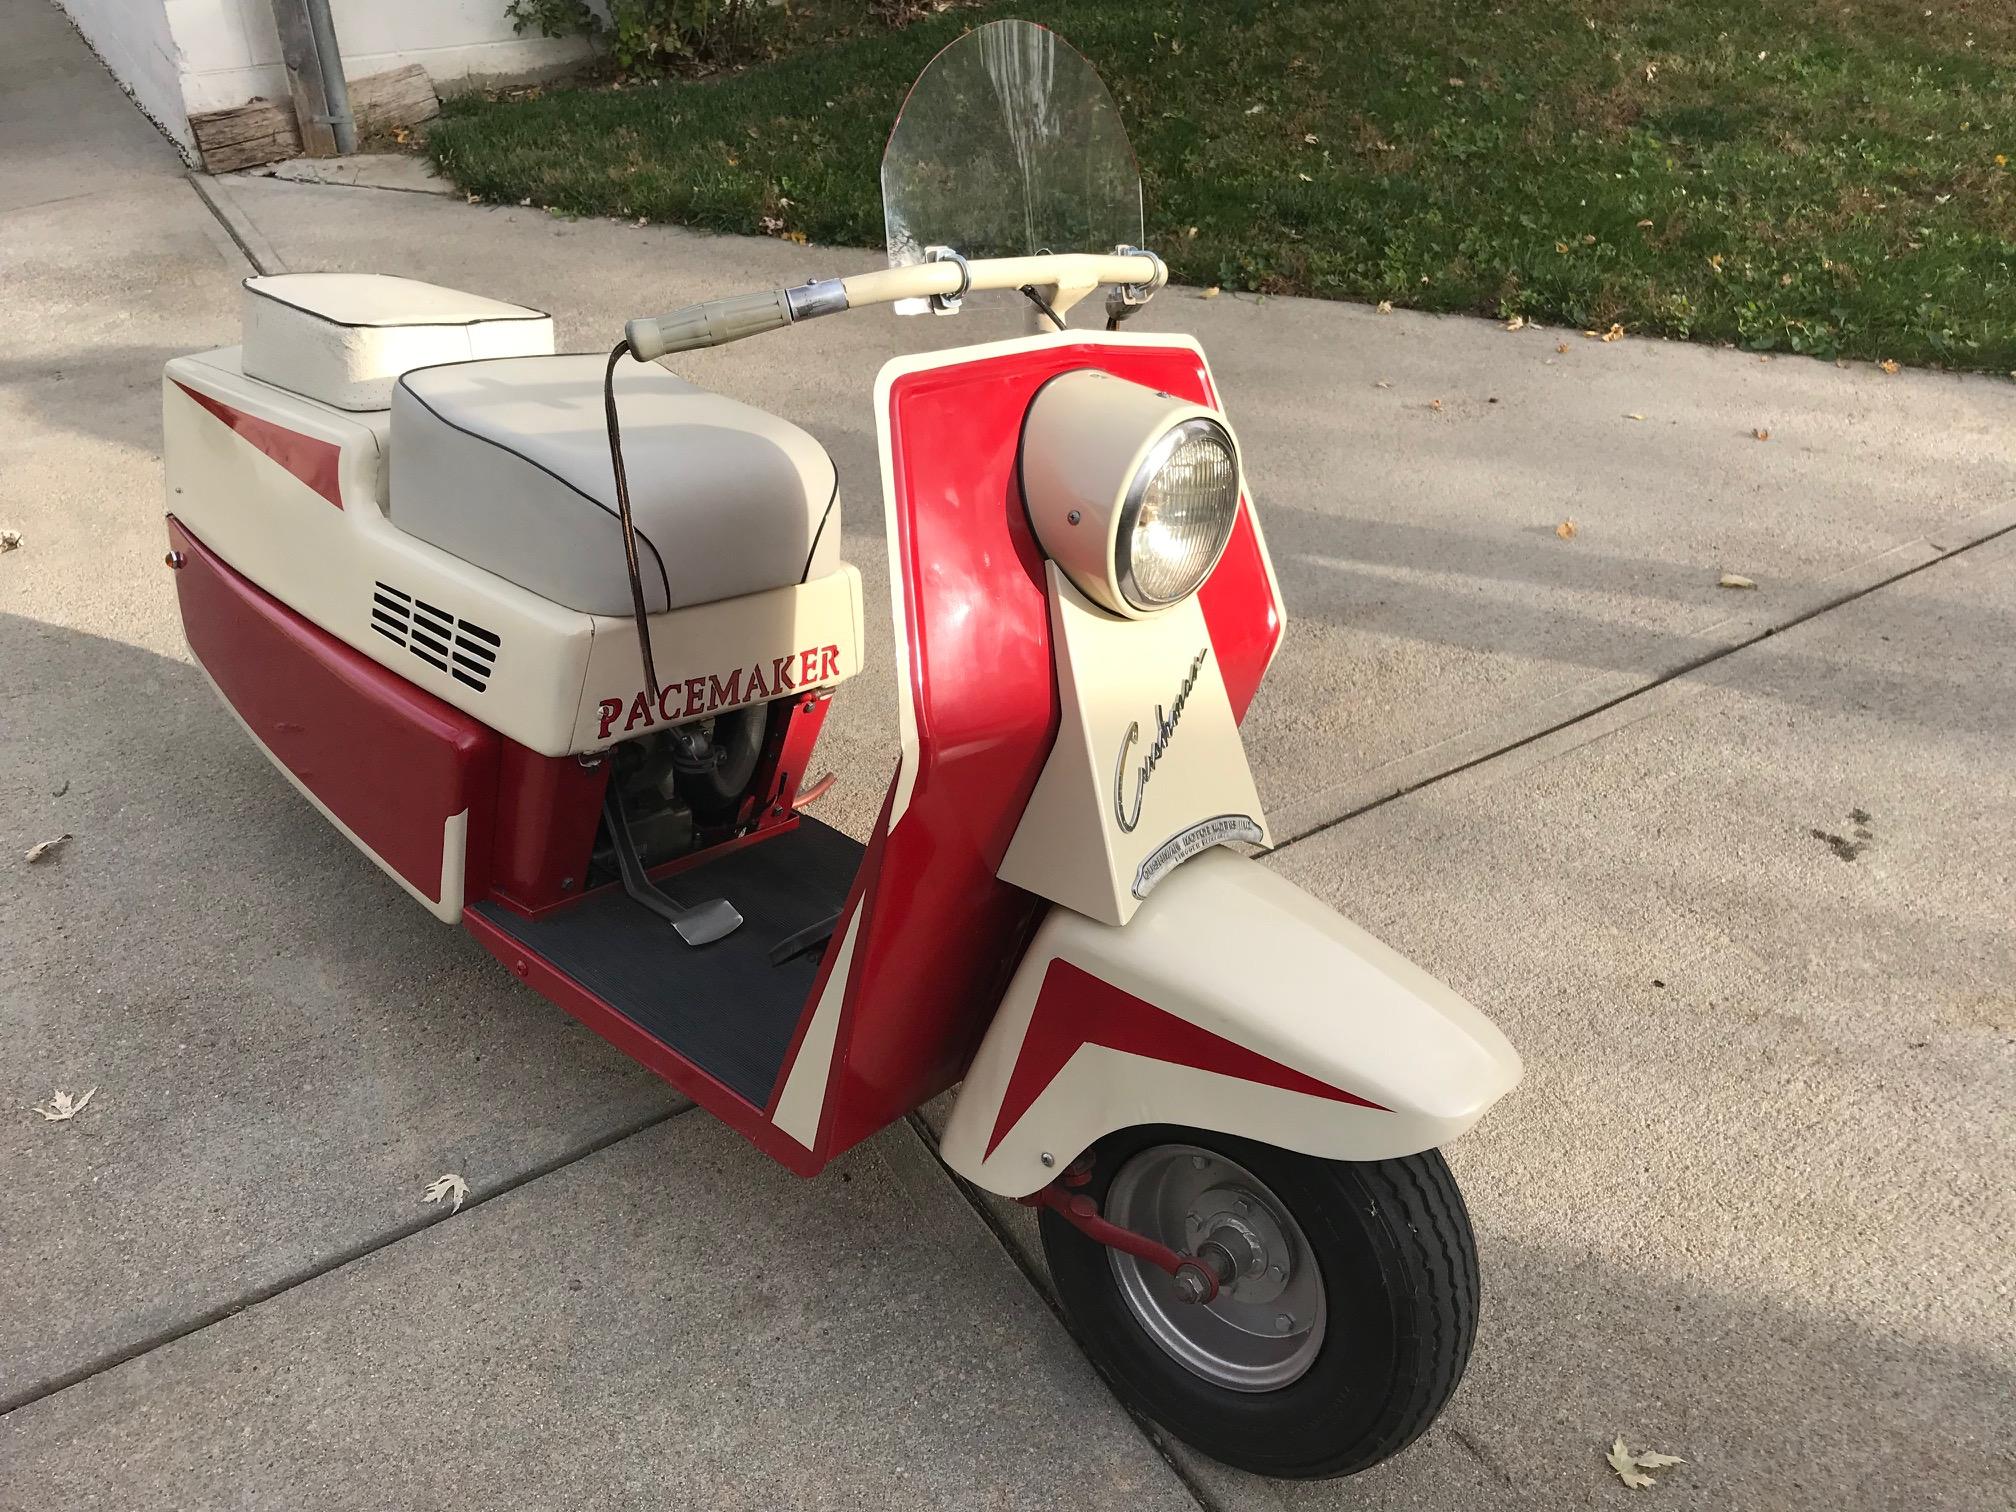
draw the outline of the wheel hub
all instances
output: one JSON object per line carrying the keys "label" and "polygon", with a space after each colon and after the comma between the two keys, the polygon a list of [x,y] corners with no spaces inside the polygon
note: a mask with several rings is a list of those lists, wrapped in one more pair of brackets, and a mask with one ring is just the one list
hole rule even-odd
{"label": "wheel hub", "polygon": [[1108,1252],[1118,1289],[1145,1332],[1190,1371],[1223,1387],[1250,1392],[1276,1390],[1299,1378],[1313,1364],[1322,1343],[1327,1317],[1323,1284],[1299,1224],[1276,1195],[1242,1166],[1210,1150],[1188,1145],[1161,1145],[1138,1152],[1115,1173],[1103,1206],[1109,1220],[1195,1256],[1219,1278],[1218,1296],[1205,1303],[1164,1272],[1116,1249]]}

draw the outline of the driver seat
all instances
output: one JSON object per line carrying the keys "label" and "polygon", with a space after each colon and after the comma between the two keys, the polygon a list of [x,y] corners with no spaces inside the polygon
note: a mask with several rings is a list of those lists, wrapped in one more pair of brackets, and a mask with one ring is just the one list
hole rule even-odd
{"label": "driver seat", "polygon": [[[605,355],[499,357],[419,368],[402,373],[391,393],[388,516],[401,530],[562,606],[597,616],[633,614],[602,401]],[[817,440],[776,416],[685,382],[656,366],[625,361],[617,366],[615,388],[646,609],[653,613],[746,595],[822,577],[840,565],[836,468]]]}

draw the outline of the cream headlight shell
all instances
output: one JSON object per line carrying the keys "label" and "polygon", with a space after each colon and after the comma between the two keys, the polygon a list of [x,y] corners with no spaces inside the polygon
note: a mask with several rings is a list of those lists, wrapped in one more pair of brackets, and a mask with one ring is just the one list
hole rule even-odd
{"label": "cream headlight shell", "polygon": [[1045,551],[1079,590],[1104,607],[1127,618],[1142,618],[1188,597],[1211,573],[1230,538],[1242,494],[1236,442],[1218,413],[1092,368],[1063,373],[1040,388],[1026,416],[1021,451],[1021,481],[1032,524]]}

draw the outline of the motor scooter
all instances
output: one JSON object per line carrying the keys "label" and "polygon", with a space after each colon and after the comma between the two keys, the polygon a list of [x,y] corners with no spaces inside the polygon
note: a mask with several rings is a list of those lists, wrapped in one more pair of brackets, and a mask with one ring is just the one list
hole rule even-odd
{"label": "motor scooter", "polygon": [[[1001,21],[962,36],[919,76],[882,162],[890,266],[635,319],[609,355],[554,355],[552,320],[535,310],[399,278],[330,272],[247,279],[242,346],[171,360],[163,384],[171,566],[190,648],[228,708],[296,789],[424,908],[469,932],[512,973],[803,1176],[956,1085],[940,1155],[964,1181],[1036,1207],[1055,1294],[1085,1349],[1124,1401],[1211,1456],[1271,1476],[1347,1475],[1395,1453],[1433,1421],[1464,1371],[1478,1315],[1471,1223],[1437,1147],[1469,1128],[1521,1073],[1509,1043],[1465,1000],[1251,858],[1270,838],[1238,731],[1286,628],[1280,593],[1217,386],[1194,339],[1119,330],[1167,280],[1144,241],[1139,174],[1115,105],[1088,63],[1044,28]],[[840,556],[838,476],[820,444],[786,421],[680,380],[655,360],[878,304],[947,316],[987,291],[1019,291],[1035,332],[889,361],[875,390],[899,699],[896,769],[865,845],[809,815],[813,751],[833,695],[862,669],[862,579]],[[1069,328],[1069,313],[1105,289],[1105,330]]]}

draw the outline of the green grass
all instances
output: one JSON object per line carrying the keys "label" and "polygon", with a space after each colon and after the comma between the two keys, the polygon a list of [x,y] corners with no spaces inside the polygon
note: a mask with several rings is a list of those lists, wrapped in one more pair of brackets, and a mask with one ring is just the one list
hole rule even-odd
{"label": "green grass", "polygon": [[1142,162],[1150,240],[1180,280],[1235,289],[1356,299],[1738,343],[1746,347],[2006,371],[2016,369],[2016,5],[2006,0],[1505,0],[1022,0],[960,8],[895,31],[864,27],[726,78],[638,87],[555,90],[531,99],[454,101],[429,147],[443,173],[481,199],[874,248],[882,244],[878,165],[888,127],[909,83],[939,47],[978,22],[1012,15],[1048,23],[1093,60],[1117,98]]}

